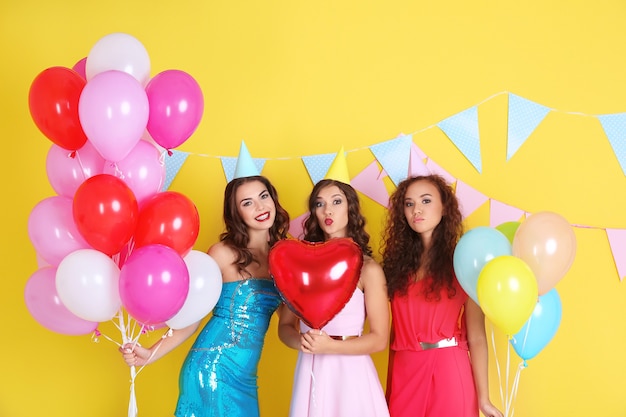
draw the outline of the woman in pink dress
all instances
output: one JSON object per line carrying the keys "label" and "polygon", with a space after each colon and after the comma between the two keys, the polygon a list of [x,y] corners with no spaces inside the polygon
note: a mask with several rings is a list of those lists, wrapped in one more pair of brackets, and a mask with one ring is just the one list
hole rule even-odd
{"label": "woman in pink dress", "polygon": [[[313,242],[320,242],[335,238],[350,237],[362,248],[364,259],[358,284],[349,302],[323,329],[312,329],[303,324],[284,304],[279,311],[279,338],[289,347],[299,350],[290,409],[290,417],[389,417],[383,390],[370,354],[384,350],[388,345],[389,322],[389,308],[384,274],[379,264],[371,258],[372,251],[368,245],[369,235],[364,231],[365,220],[360,211],[360,205],[356,191],[349,185],[336,180],[325,179],[316,184],[309,198],[310,214],[304,225],[305,231],[304,239]],[[369,324],[369,331],[363,334],[363,327],[366,316]]]}
{"label": "woman in pink dress", "polygon": [[453,270],[453,255],[456,244],[463,232],[462,219],[457,200],[450,186],[439,175],[412,177],[401,182],[391,197],[384,238],[383,263],[392,310],[392,326],[386,395],[391,417],[438,417],[442,416],[477,417],[480,411],[487,417],[502,417],[502,413],[489,400],[488,373],[488,350],[482,309],[461,289]]}

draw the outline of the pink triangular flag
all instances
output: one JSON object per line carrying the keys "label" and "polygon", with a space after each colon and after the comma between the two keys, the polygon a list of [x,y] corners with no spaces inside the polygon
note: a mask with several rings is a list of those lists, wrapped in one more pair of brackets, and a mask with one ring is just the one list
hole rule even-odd
{"label": "pink triangular flag", "polygon": [[492,199],[490,202],[490,226],[495,227],[505,222],[512,221],[519,221],[524,215],[524,211],[515,207],[506,204]]}
{"label": "pink triangular flag", "polygon": [[383,171],[380,170],[376,161],[374,161],[361,171],[357,176],[352,179],[351,184],[355,189],[385,207],[388,207],[389,200],[389,196],[383,180],[386,175],[383,175]]}
{"label": "pink triangular flag", "polygon": [[409,176],[413,176],[430,175],[431,172],[423,161],[427,156],[423,153],[419,147],[413,143],[411,146],[409,164]]}
{"label": "pink triangular flag", "polygon": [[310,213],[306,212],[305,213],[296,218],[291,220],[289,227],[289,233],[293,237],[297,239],[302,239],[304,235],[303,223]]}
{"label": "pink triangular flag", "polygon": [[449,184],[453,184],[456,182],[456,178],[454,177],[439,165],[429,158],[426,164],[427,167],[430,172],[430,173],[439,175],[443,177],[448,183]]}
{"label": "pink triangular flag", "polygon": [[461,181],[457,179],[456,192],[456,196],[460,203],[460,207],[463,217],[466,218],[474,212],[488,200],[488,197]]}
{"label": "pink triangular flag", "polygon": [[621,282],[626,274],[626,230],[622,229],[606,229],[606,231],[613,258],[616,265],[620,280]]}

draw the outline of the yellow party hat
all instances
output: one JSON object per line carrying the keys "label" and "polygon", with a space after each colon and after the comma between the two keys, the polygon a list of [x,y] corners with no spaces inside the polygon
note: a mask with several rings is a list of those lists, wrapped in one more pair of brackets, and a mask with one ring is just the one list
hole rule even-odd
{"label": "yellow party hat", "polygon": [[343,146],[342,146],[329,168],[324,179],[330,179],[342,182],[346,184],[350,185],[350,178],[348,170],[347,163]]}

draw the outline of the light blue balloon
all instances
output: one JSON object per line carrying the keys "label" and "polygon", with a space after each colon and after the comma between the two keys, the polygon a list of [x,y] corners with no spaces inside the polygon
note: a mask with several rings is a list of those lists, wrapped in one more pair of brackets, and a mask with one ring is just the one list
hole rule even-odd
{"label": "light blue balloon", "polygon": [[559,327],[562,315],[562,306],[560,298],[555,288],[543,295],[539,296],[538,302],[529,318],[520,331],[515,334],[510,340],[510,342],[519,357],[526,361],[533,358],[551,341]]}
{"label": "light blue balloon", "polygon": [[512,255],[512,250],[510,241],[503,233],[494,228],[484,226],[480,226],[472,229],[465,233],[460,239],[455,249],[453,257],[453,266],[457,279],[464,290],[478,305],[477,286],[478,277],[484,265],[488,262],[497,257],[507,255]]}

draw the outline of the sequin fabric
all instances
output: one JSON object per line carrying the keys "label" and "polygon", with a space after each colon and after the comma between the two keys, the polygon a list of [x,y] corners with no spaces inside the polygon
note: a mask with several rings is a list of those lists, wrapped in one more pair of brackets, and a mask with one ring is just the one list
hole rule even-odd
{"label": "sequin fabric", "polygon": [[282,301],[275,288],[273,281],[265,279],[247,279],[249,280],[224,283],[220,297],[213,311],[213,316],[202,330],[191,349],[181,369],[179,382],[180,392],[175,415],[179,417],[254,417],[259,415],[257,389],[257,370],[265,335],[268,329],[271,317]]}

